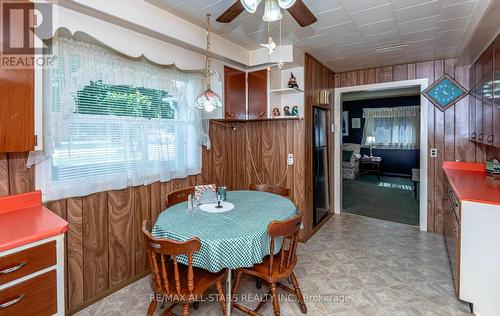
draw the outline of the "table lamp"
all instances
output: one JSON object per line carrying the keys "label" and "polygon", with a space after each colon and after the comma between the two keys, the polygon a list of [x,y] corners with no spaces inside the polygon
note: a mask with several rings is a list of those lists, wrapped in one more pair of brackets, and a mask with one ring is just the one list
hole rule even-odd
{"label": "table lamp", "polygon": [[365,144],[369,146],[370,150],[370,157],[373,157],[373,147],[376,143],[376,140],[374,136],[367,136]]}

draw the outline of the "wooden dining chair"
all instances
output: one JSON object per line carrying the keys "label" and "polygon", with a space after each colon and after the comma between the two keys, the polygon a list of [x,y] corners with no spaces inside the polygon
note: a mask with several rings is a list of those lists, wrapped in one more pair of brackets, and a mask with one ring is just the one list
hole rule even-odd
{"label": "wooden dining chair", "polygon": [[282,186],[272,186],[268,184],[250,184],[249,187],[250,190],[254,191],[267,192],[277,194],[286,197],[290,197],[290,189],[286,188]]}
{"label": "wooden dining chair", "polygon": [[[225,315],[225,298],[222,283],[226,276],[225,270],[218,273],[212,273],[203,269],[193,267],[193,254],[200,249],[201,243],[199,239],[195,238],[182,242],[166,239],[157,239],[152,236],[147,227],[147,220],[144,220],[142,224],[143,235],[146,245],[148,258],[151,266],[150,285],[154,295],[147,312],[147,316],[152,316],[156,310],[158,295],[164,300],[174,303],[164,311],[161,315],[174,315],[171,310],[178,304],[182,304],[182,315],[185,316],[189,315],[190,305],[200,301],[206,291],[215,286],[218,294],[223,314]],[[186,255],[188,259],[188,265],[184,265],[178,262],[178,256]]]}
{"label": "wooden dining chair", "polygon": [[171,193],[167,195],[166,202],[166,206],[167,208],[179,203],[187,201],[190,194],[194,193],[195,189],[194,187],[189,187],[177,191],[171,192]]}
{"label": "wooden dining chair", "polygon": [[[268,233],[271,238],[270,247],[270,255],[266,256],[262,263],[256,265],[251,268],[244,268],[236,270],[236,275],[232,294],[232,298],[236,295],[238,290],[241,277],[244,273],[258,278],[266,282],[270,287],[269,295],[272,297],[274,315],[280,315],[280,307],[278,297],[276,291],[278,287],[296,295],[302,313],[307,313],[307,308],[294,271],[297,261],[297,257],[296,253],[298,241],[298,237],[302,222],[301,216],[297,216],[293,218],[285,221],[273,221],[268,226]],[[256,308],[252,310],[240,304],[234,303],[233,307],[249,315],[259,315],[259,312],[263,307],[267,301],[260,302]],[[276,240],[282,239],[283,240],[281,249],[278,253],[274,254],[274,248]],[[290,280],[293,286],[293,289],[280,283],[282,280]]]}

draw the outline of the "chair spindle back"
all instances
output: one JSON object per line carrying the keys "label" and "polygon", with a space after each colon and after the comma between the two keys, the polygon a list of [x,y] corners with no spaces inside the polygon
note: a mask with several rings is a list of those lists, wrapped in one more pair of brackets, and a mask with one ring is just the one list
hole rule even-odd
{"label": "chair spindle back", "polygon": [[296,252],[298,241],[298,237],[302,223],[302,217],[299,215],[285,221],[273,221],[268,226],[268,233],[271,237],[270,250],[269,275],[270,277],[273,273],[275,238],[281,237],[283,238],[282,245],[280,252],[279,273],[282,274],[284,269],[289,269],[296,259]]}
{"label": "chair spindle back", "polygon": [[[161,239],[157,239],[152,236],[148,229],[147,220],[144,220],[142,224],[143,235],[146,244],[147,252],[155,284],[157,288],[161,288],[168,294],[174,294],[181,295],[181,291],[182,287],[186,287],[191,295],[195,285],[193,267],[193,253],[198,251],[202,245],[198,238],[194,238],[187,241],[181,242],[173,240]],[[187,284],[181,284],[180,278],[179,265],[177,259],[179,255],[184,255],[188,256],[188,265]]]}
{"label": "chair spindle back", "polygon": [[166,207],[170,207],[176,204],[187,201],[190,194],[194,193],[195,189],[194,187],[189,187],[187,188],[172,192],[171,193],[167,195],[166,203]]}
{"label": "chair spindle back", "polygon": [[250,184],[249,187],[250,190],[254,191],[267,192],[276,194],[280,195],[284,197],[290,197],[290,189],[286,188],[282,186],[272,186],[268,184]]}

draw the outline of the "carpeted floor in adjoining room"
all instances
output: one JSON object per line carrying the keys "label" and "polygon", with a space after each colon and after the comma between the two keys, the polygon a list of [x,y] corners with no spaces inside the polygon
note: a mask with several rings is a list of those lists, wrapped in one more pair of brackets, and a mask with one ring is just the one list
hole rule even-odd
{"label": "carpeted floor in adjoining room", "polygon": [[344,179],[342,195],[343,201],[343,211],[351,213],[376,218],[412,225],[419,225],[419,201],[415,199],[412,179],[395,177],[383,176],[378,181],[376,176],[372,175],[365,175],[363,178],[359,177],[354,180]]}

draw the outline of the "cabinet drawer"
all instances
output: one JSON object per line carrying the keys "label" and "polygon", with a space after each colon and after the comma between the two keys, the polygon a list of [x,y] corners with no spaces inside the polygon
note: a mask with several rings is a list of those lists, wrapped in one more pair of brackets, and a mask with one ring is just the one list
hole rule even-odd
{"label": "cabinet drawer", "polygon": [[19,278],[51,266],[56,265],[56,241],[47,243],[20,251],[0,258],[0,285],[2,285]]}
{"label": "cabinet drawer", "polygon": [[31,315],[44,316],[53,315],[57,313],[56,271],[53,270],[10,287],[0,291],[0,316],[33,316]]}

